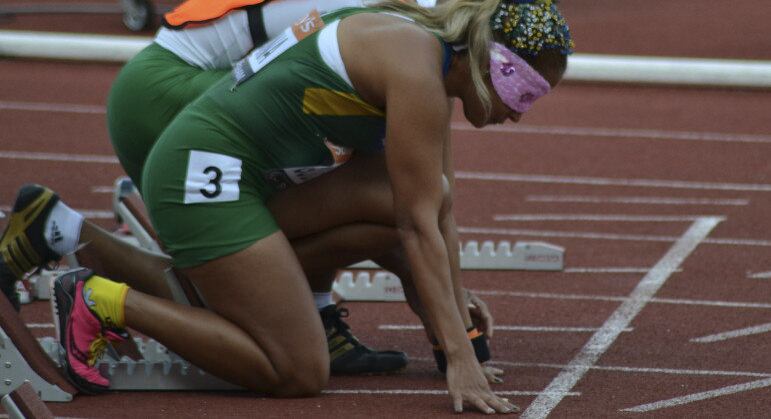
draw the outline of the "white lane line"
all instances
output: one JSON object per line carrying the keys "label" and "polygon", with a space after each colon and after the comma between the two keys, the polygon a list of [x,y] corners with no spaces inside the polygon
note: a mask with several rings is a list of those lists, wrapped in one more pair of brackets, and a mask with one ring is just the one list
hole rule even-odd
{"label": "white lane line", "polygon": [[724,387],[717,389],[688,395],[641,405],[619,410],[625,412],[645,412],[687,404],[693,402],[700,401],[737,393],[771,386],[771,378],[768,378],[746,383]]}
{"label": "white lane line", "polygon": [[[114,212],[106,210],[86,209],[74,209],[88,219],[111,219],[115,217]],[[11,212],[11,206],[0,206],[0,211]]]}
{"label": "white lane line", "polygon": [[692,225],[653,268],[641,280],[626,300],[616,310],[580,351],[547,387],[544,391],[547,394],[538,396],[521,416],[523,418],[546,418],[562,399],[558,394],[571,391],[589,369],[585,366],[595,365],[600,356],[612,345],[615,340],[652,298],[671,275],[722,220],[721,218],[707,218],[696,220]]}
{"label": "white lane line", "polygon": [[[492,328],[496,331],[529,332],[577,333],[595,332],[600,329],[596,327],[562,327],[540,326],[529,326],[507,325],[497,325]],[[408,330],[423,330],[423,325],[417,325],[383,324],[378,327],[379,330],[399,331]],[[633,331],[633,328],[625,328],[622,332],[629,332]]]}
{"label": "white lane line", "polygon": [[[749,377],[771,378],[771,372],[726,371],[722,370],[700,370],[686,369],[654,368],[638,367],[585,365],[581,367],[585,367],[590,370],[603,371],[633,373],[658,374],[677,375],[689,376],[693,375],[700,376],[726,376]],[[527,368],[537,368],[564,369],[568,366],[563,364],[539,363],[533,363],[498,361],[487,361],[492,365],[498,365],[506,367]],[[425,358],[426,361],[434,361],[433,358]]]}
{"label": "white lane line", "polygon": [[[617,129],[593,127],[537,126],[523,124],[494,126],[480,130],[465,122],[453,122],[451,126],[456,131],[520,133],[544,135],[554,135],[574,137],[620,138],[643,139],[676,140],[723,142],[760,143],[771,143],[771,136],[763,135],[704,132],[652,130],[648,129]],[[106,107],[98,105],[90,105],[57,103],[10,101],[0,101],[0,109],[7,110],[50,112],[84,114],[106,114]]]}
{"label": "white lane line", "polygon": [[[629,299],[629,297],[615,296],[572,294],[546,293],[520,292],[481,290],[472,290],[476,295],[497,296],[520,298],[546,299],[565,300],[584,300],[614,302],[623,302]],[[673,299],[669,298],[654,298],[649,301],[653,303],[681,305],[689,305],[719,307],[771,309],[771,303],[734,302],[707,300]]]}
{"label": "white lane line", "polygon": [[[566,268],[562,271],[563,273],[580,274],[645,274],[652,268],[642,267],[573,267],[571,268]],[[682,270],[679,268],[678,272]]]}
{"label": "white lane line", "polygon": [[[407,389],[333,389],[321,391],[323,394],[370,395],[443,395],[448,395],[448,390],[435,390],[417,389],[413,390]],[[506,396],[536,396],[544,393],[541,392],[532,391],[495,391],[495,394]],[[568,392],[560,396],[580,396],[581,392]]]}
{"label": "white lane line", "polygon": [[27,323],[26,326],[28,328],[33,328],[42,329],[53,328],[56,326],[52,323]]}
{"label": "white lane line", "polygon": [[747,277],[750,279],[771,279],[771,270],[767,272],[749,273]]}
{"label": "white lane line", "polygon": [[0,109],[5,110],[31,111],[42,112],[68,113],[83,114],[102,114],[106,113],[106,108],[103,106],[85,105],[61,103],[29,102],[8,101],[0,101]]}
{"label": "white lane line", "polygon": [[91,188],[91,192],[97,194],[110,194],[114,193],[115,187],[113,186],[94,186]]}
{"label": "white lane line", "polygon": [[[545,175],[529,175],[458,171],[454,175],[459,179],[529,183],[570,184],[601,186],[624,186],[662,188],[720,190],[767,192],[771,191],[771,184],[714,183],[671,180],[628,179],[599,178],[595,177],[572,177]],[[0,150],[0,158],[13,159],[91,163],[98,163],[119,164],[118,158],[113,155],[102,155],[31,152]]]}
{"label": "white lane line", "polygon": [[750,335],[766,333],[771,331],[771,323],[767,323],[760,325],[729,331],[719,333],[692,339],[689,341],[697,343],[711,343]]}
{"label": "white lane line", "polygon": [[648,205],[670,205],[675,206],[694,205],[717,206],[744,206],[749,205],[750,199],[724,199],[702,198],[649,197],[629,196],[593,196],[571,195],[527,195],[524,201],[531,202],[566,203],[593,203],[602,204],[606,203],[621,204]]}
{"label": "white lane line", "polygon": [[[678,238],[674,236],[636,235],[609,233],[579,232],[565,231],[536,230],[474,227],[469,227],[459,226],[457,229],[459,233],[470,234],[481,234],[515,236],[546,237],[553,238],[576,238],[592,240],[642,241],[651,242],[675,242]],[[740,239],[736,238],[714,238],[704,240],[704,244],[710,244],[740,246],[748,246],[771,247],[771,240]]]}
{"label": "white lane line", "polygon": [[512,124],[489,126],[480,130],[475,128],[467,122],[458,121],[451,124],[453,130],[464,131],[500,133],[548,135],[567,136],[572,138],[579,137],[587,137],[625,139],[643,139],[666,140],[750,143],[771,143],[771,136],[765,135],[683,131],[666,131],[662,130],[613,128],[589,127],[547,126],[539,126],[520,124]]}
{"label": "white lane line", "polygon": [[30,160],[37,161],[53,161],[62,162],[85,163],[112,164],[116,164],[119,162],[116,156],[110,155],[77,154],[61,153],[28,152],[22,151],[9,151],[0,151],[0,158],[5,159]]}
{"label": "white lane line", "polygon": [[699,218],[710,217],[722,217],[718,215],[687,216],[671,215],[644,215],[646,216],[636,215],[604,214],[499,214],[492,217],[496,221],[583,221],[614,222],[692,222]]}
{"label": "white lane line", "polygon": [[726,183],[647,179],[633,179],[590,177],[547,175],[536,175],[505,173],[473,172],[469,171],[459,171],[454,173],[457,179],[529,183],[564,184],[599,186],[617,186],[685,189],[708,190],[746,191],[761,192],[771,192],[771,184]]}

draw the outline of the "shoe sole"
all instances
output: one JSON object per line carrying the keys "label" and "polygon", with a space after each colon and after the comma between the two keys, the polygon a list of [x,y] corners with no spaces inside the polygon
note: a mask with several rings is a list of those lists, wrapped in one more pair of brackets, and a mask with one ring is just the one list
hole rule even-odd
{"label": "shoe sole", "polygon": [[[63,353],[60,357],[60,363],[69,382],[75,386],[81,392],[92,395],[99,394],[106,392],[109,388],[94,384],[82,378],[72,369],[68,360],[66,339],[62,339],[62,331],[67,331],[68,321],[74,306],[73,290],[65,290],[61,280],[58,277],[53,283],[52,305],[53,317],[55,320],[55,327],[59,336],[59,343],[64,349]],[[70,286],[76,288],[77,279]]]}

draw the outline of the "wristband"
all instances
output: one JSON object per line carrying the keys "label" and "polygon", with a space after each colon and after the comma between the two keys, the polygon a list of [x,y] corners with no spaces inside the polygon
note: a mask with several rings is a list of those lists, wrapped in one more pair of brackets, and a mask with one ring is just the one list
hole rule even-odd
{"label": "wristband", "polygon": [[[480,364],[485,362],[491,359],[487,337],[475,327],[473,327],[466,332],[471,342],[477,359]],[[436,361],[438,370],[443,373],[446,373],[447,361],[445,354],[439,345],[434,345],[433,350],[433,354]]]}

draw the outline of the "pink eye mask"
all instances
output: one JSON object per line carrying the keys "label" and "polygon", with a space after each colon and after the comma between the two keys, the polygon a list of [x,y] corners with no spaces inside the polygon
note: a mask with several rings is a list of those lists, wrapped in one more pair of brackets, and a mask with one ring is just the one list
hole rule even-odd
{"label": "pink eye mask", "polygon": [[525,61],[500,43],[494,42],[490,49],[490,71],[493,87],[504,103],[513,110],[521,114],[529,110],[535,101],[550,91],[550,84]]}

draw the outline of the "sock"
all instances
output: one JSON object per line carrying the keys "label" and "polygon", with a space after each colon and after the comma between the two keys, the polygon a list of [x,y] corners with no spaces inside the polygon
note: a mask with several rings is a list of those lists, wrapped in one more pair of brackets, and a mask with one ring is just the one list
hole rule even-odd
{"label": "sock", "polygon": [[333,305],[334,303],[332,296],[332,292],[318,293],[314,292],[313,294],[315,303],[317,310],[320,310],[330,305]]}
{"label": "sock", "polygon": [[52,209],[45,224],[44,235],[48,247],[56,253],[63,256],[74,252],[77,248],[79,241],[81,228],[84,218],[81,214],[73,210],[61,201],[58,201]]}
{"label": "sock", "polygon": [[121,328],[125,327],[125,301],[129,288],[126,284],[114,282],[105,278],[94,275],[85,282],[83,289],[84,298],[91,311],[95,313],[104,324],[110,327],[116,327]]}

